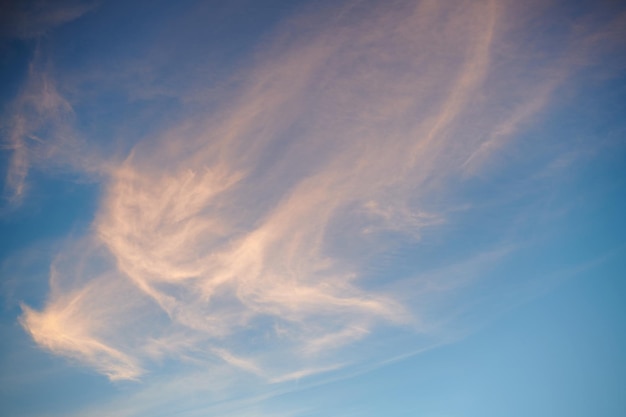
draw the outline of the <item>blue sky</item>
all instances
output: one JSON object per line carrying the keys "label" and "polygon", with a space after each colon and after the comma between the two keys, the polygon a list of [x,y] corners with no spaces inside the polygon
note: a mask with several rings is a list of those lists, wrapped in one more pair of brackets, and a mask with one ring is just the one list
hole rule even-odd
{"label": "blue sky", "polygon": [[625,35],[626,9],[617,2],[433,1],[191,1],[6,2],[2,13],[0,89],[3,187],[0,228],[0,414],[20,417],[269,416],[621,416],[626,413],[626,343],[625,308],[626,210]]}

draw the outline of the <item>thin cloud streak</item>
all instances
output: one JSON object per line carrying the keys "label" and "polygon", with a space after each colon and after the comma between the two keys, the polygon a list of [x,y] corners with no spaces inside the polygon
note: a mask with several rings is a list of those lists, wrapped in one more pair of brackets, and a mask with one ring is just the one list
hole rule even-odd
{"label": "thin cloud streak", "polygon": [[[425,319],[409,301],[411,290],[440,292],[456,288],[454,282],[399,285],[389,276],[385,285],[372,289],[362,283],[364,272],[386,247],[389,233],[416,242],[424,232],[445,224],[445,210],[435,211],[431,202],[446,189],[448,183],[480,170],[496,149],[524,122],[540,112],[571,69],[549,62],[560,75],[539,87],[529,88],[530,79],[516,79],[509,58],[492,54],[508,39],[502,16],[508,4],[494,1],[458,1],[453,6],[434,1],[395,2],[365,11],[357,5],[323,26],[317,18],[308,23],[313,30],[290,42],[283,39],[302,19],[286,24],[276,37],[274,47],[260,51],[238,90],[215,112],[190,116],[161,137],[140,142],[123,162],[101,161],[94,168],[108,179],[89,241],[94,251],[70,250],[76,264],[100,266],[53,276],[49,300],[40,312],[26,305],[20,322],[42,348],[84,363],[113,380],[136,379],[161,359],[189,359],[219,368],[218,362],[266,381],[280,382],[334,369],[361,359],[342,350],[387,328],[414,328]],[[8,183],[16,196],[22,195],[30,158],[23,144],[32,126],[16,118],[12,145],[16,151]],[[51,113],[55,121],[71,108],[55,90],[48,90],[51,104],[35,114]],[[489,91],[490,83],[507,85],[508,91]]]}
{"label": "thin cloud streak", "polygon": [[92,10],[97,6],[97,2],[93,1],[89,2],[70,0],[57,0],[53,1],[45,0],[33,1],[9,2],[2,5],[2,17],[0,21],[2,24],[2,35],[24,39],[30,39],[42,37],[55,28],[79,18],[86,13]]}
{"label": "thin cloud streak", "polygon": [[4,147],[13,152],[9,165],[6,177],[5,185],[9,200],[14,203],[18,203],[24,196],[26,187],[26,179],[33,159],[50,157],[57,150],[60,141],[48,141],[39,136],[50,134],[67,141],[66,120],[73,118],[73,110],[71,106],[58,92],[54,84],[44,72],[37,70],[37,56],[29,68],[29,78],[25,87],[13,104],[13,110],[4,124],[6,133],[6,143]]}
{"label": "thin cloud streak", "polygon": [[109,170],[107,161],[103,159],[98,148],[81,138],[75,127],[76,115],[72,104],[61,94],[40,46],[37,46],[32,60],[29,65],[27,79],[16,97],[10,104],[2,119],[3,148],[11,153],[4,182],[4,196],[10,207],[19,207],[23,200],[27,196],[29,187],[28,177],[33,169],[41,171],[53,170],[65,172],[79,173],[83,179],[93,180]]}

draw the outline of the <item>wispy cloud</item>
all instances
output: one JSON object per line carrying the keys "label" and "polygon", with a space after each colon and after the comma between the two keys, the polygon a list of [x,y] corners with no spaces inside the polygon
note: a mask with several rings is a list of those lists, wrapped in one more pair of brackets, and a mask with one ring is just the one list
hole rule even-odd
{"label": "wispy cloud", "polygon": [[29,184],[28,177],[33,167],[40,169],[53,169],[69,172],[79,172],[81,176],[92,176],[102,171],[104,162],[94,151],[95,147],[82,139],[75,129],[76,115],[72,104],[60,93],[51,71],[49,62],[38,46],[30,63],[26,80],[15,99],[8,105],[7,110],[2,119],[2,146],[10,155],[4,186],[4,196],[10,205],[15,207],[19,205],[27,194]]}
{"label": "wispy cloud", "polygon": [[[337,17],[300,18],[284,25],[269,46],[261,47],[251,66],[238,75],[242,80],[218,109],[194,113],[161,136],[142,140],[122,162],[99,161],[97,171],[105,177],[104,191],[87,245],[64,251],[52,273],[50,298],[40,311],[25,305],[21,323],[41,347],[82,362],[113,379],[137,379],[160,360],[171,359],[236,370],[266,381],[280,382],[334,369],[358,360],[360,355],[347,355],[345,348],[391,327],[415,328],[414,324],[428,320],[410,300],[412,294],[439,293],[468,284],[462,280],[421,277],[398,285],[399,278],[385,274],[384,284],[364,283],[363,276],[389,244],[389,235],[415,242],[427,231],[445,225],[447,208],[435,203],[450,185],[481,169],[494,151],[547,104],[553,91],[572,70],[557,59],[547,62],[557,75],[540,84],[519,75],[519,56],[524,49],[508,38],[504,3],[493,1],[460,1],[450,4],[429,0],[418,2],[393,2],[364,9],[358,1]],[[27,144],[48,121],[70,118],[73,110],[46,77],[39,75],[31,80],[38,95],[24,94],[20,105],[33,110],[16,112],[10,143],[15,152],[7,183],[16,197],[22,196],[32,152]],[[301,35],[286,39],[294,30]]]}
{"label": "wispy cloud", "polygon": [[41,37],[53,29],[57,27],[77,19],[97,6],[97,2],[93,1],[67,0],[57,1],[41,0],[28,0],[17,2],[5,2],[2,4],[1,35],[25,39],[29,39]]}
{"label": "wispy cloud", "polygon": [[[24,305],[22,307],[24,313],[20,320],[38,344],[52,351],[90,365],[113,380],[122,379],[135,379],[143,372],[137,360],[115,345],[127,337],[122,327],[130,328],[129,317],[138,307],[136,297],[132,295],[134,288],[123,279],[111,273],[101,272],[95,265],[73,262],[75,258],[71,254],[79,249],[84,254],[89,251],[90,245],[84,240],[68,248],[68,254],[57,257],[50,267],[50,301],[46,304],[45,313],[40,313]],[[114,334],[109,326],[123,319],[126,326],[115,324]],[[115,299],[115,306],[111,308],[111,301]]]}
{"label": "wispy cloud", "polygon": [[55,140],[49,140],[46,136],[53,136],[57,138],[67,137],[67,121],[73,117],[73,111],[71,105],[58,93],[53,81],[36,67],[39,63],[37,56],[29,70],[29,78],[23,90],[15,101],[4,123],[4,127],[6,142],[5,147],[13,153],[8,170],[5,184],[10,199],[15,202],[20,200],[25,192],[26,180],[32,160],[38,153],[41,157],[54,153],[59,142]]}

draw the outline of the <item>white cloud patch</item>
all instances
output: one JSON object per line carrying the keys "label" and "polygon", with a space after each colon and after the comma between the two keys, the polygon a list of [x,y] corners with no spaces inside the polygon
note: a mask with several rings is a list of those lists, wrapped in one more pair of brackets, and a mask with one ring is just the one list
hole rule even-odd
{"label": "white cloud patch", "polygon": [[[187,361],[217,368],[224,364],[260,380],[279,382],[333,369],[360,359],[349,347],[390,327],[421,328],[420,306],[411,304],[411,295],[455,287],[453,279],[432,283],[433,277],[400,285],[383,271],[383,285],[367,285],[361,278],[397,236],[415,243],[425,231],[445,224],[447,210],[433,203],[450,184],[479,169],[504,138],[541,109],[564,76],[534,83],[543,74],[516,67],[524,51],[507,38],[504,3],[494,1],[422,2],[390,2],[363,10],[357,3],[332,19],[301,19],[284,25],[271,48],[261,49],[251,68],[238,75],[244,80],[221,107],[208,113],[195,113],[163,135],[142,140],[123,162],[78,163],[72,166],[106,173],[105,188],[86,249],[77,246],[60,254],[62,269],[53,271],[50,298],[40,311],[26,306],[20,322],[38,344],[52,352],[75,359],[114,379],[136,379],[163,360]],[[22,194],[32,152],[25,142],[35,138],[43,120],[57,120],[73,114],[70,106],[44,77],[37,80],[38,99],[22,99],[34,116],[25,122],[22,112],[16,113],[10,143],[15,152],[7,183],[17,197]],[[566,71],[556,59],[545,61],[551,71]],[[301,35],[284,40],[293,31]]]}

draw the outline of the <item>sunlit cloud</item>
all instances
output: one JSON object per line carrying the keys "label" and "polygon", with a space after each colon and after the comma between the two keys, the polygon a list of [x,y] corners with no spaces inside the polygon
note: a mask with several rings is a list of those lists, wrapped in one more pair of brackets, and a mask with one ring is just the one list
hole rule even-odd
{"label": "sunlit cloud", "polygon": [[[366,359],[367,354],[348,354],[349,348],[390,328],[408,332],[430,332],[443,319],[420,314],[423,306],[411,302],[471,285],[467,263],[429,276],[386,276],[382,284],[362,279],[391,245],[389,236],[413,243],[446,224],[448,212],[465,209],[439,200],[452,186],[481,171],[513,135],[550,103],[551,96],[573,70],[561,56],[545,60],[553,76],[536,83],[541,74],[520,75],[520,61],[531,57],[508,34],[507,3],[495,1],[421,2],[390,2],[383,5],[346,5],[342,15],[303,17],[285,23],[267,45],[261,45],[250,66],[237,74],[239,81],[211,111],[194,111],[156,137],[128,139],[137,145],[123,159],[103,158],[82,144],[72,126],[73,108],[42,69],[33,70],[12,114],[9,141],[13,154],[6,183],[14,199],[22,198],[32,161],[54,161],[82,174],[98,174],[103,190],[89,236],[60,253],[52,269],[50,296],[40,309],[24,305],[21,323],[39,346],[92,368],[113,380],[139,380],[167,360],[196,363],[208,369],[232,369],[263,381],[278,383],[336,370]],[[498,261],[513,245],[479,254],[475,263]],[[287,39],[298,27],[300,35]]]}

